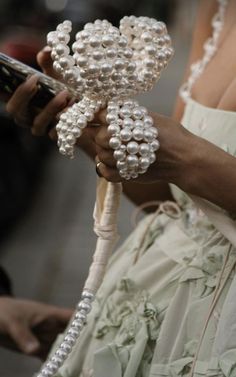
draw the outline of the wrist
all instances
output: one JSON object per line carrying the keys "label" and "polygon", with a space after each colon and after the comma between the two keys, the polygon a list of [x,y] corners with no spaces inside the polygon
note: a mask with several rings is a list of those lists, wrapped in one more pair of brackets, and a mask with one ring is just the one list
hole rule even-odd
{"label": "wrist", "polygon": [[217,186],[217,180],[215,174],[211,174],[215,171],[215,167],[217,166],[217,170],[221,170],[224,166],[225,157],[228,155],[221,149],[210,142],[202,138],[192,134],[191,135],[186,146],[187,153],[183,156],[183,160],[184,158],[182,173],[180,177],[178,186],[186,192],[200,196],[206,197],[206,193],[216,184]]}

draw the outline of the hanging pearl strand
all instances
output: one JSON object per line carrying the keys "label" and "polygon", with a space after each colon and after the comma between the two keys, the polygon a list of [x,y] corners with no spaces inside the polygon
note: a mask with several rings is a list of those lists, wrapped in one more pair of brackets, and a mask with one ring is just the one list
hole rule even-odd
{"label": "hanging pearl strand", "polygon": [[192,87],[196,81],[204,71],[207,65],[215,54],[218,48],[219,41],[219,37],[223,27],[224,23],[226,8],[228,4],[228,0],[218,0],[218,10],[213,18],[212,23],[212,35],[205,43],[203,47],[204,49],[204,54],[203,58],[191,65],[190,69],[191,73],[186,83],[181,86],[179,93],[185,104],[191,96]]}
{"label": "hanging pearl strand", "polygon": [[117,231],[117,216],[122,188],[121,184],[109,183],[107,187],[104,203],[102,215],[99,217],[99,208],[95,204],[94,219],[95,219],[94,230],[98,237],[96,248],[93,258],[93,262],[90,268],[88,277],[85,283],[80,302],[78,304],[70,325],[66,332],[63,340],[54,353],[46,362],[42,367],[40,373],[35,377],[53,377],[64,363],[72,351],[82,330],[86,324],[88,315],[92,307],[92,303],[105,275],[107,264],[112,252],[114,245],[118,238]]}

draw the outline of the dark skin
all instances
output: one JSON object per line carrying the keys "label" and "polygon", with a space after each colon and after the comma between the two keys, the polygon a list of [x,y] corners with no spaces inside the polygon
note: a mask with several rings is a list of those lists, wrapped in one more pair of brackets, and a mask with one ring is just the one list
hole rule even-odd
{"label": "dark skin", "polygon": [[[172,198],[168,184],[172,182],[188,193],[202,197],[231,212],[236,212],[236,158],[230,155],[211,143],[187,131],[180,123],[184,108],[182,101],[178,98],[173,118],[166,117],[156,113],[152,113],[155,125],[158,129],[161,148],[157,153],[157,160],[150,168],[146,174],[131,182],[124,182],[124,191],[134,203],[140,204],[148,200],[168,200]],[[193,98],[206,106],[226,110],[235,111],[236,105],[234,100],[236,91],[236,51],[233,47],[236,33],[236,24],[234,20],[236,9],[236,2],[231,0],[227,9],[224,27],[221,33],[218,51],[194,86],[192,94]],[[100,168],[101,173],[108,181],[120,181],[113,157],[113,153],[108,144],[107,124],[105,118],[105,111],[98,113],[96,121],[100,123],[101,127],[88,127],[85,131],[83,137],[78,140],[78,145],[86,151],[91,157],[101,161]],[[217,8],[216,0],[201,1],[193,38],[193,45],[189,60],[189,64],[202,56],[204,42],[211,34],[210,22]],[[62,97],[57,96],[40,114],[43,124],[33,118],[31,122],[33,134],[43,134],[48,124],[57,118],[65,99],[61,94]],[[8,111],[15,116],[20,117],[24,113],[26,118],[30,94],[29,87],[25,84],[15,92],[7,107]],[[38,61],[48,75],[52,73],[50,54],[47,50],[38,54]],[[56,132],[52,131],[49,136],[54,137]],[[187,68],[186,77],[189,73],[189,68]],[[22,98],[19,100],[19,89]],[[145,190],[142,188],[145,183]]]}

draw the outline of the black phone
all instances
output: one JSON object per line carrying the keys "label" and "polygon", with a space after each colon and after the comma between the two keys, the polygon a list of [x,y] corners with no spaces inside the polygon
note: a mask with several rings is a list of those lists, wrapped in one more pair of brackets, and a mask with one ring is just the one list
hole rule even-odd
{"label": "black phone", "polygon": [[0,53],[0,91],[2,100],[7,101],[19,85],[25,81],[29,75],[37,74],[39,78],[38,83],[38,90],[31,102],[33,106],[40,108],[44,107],[56,94],[63,90],[67,89],[73,99],[76,97],[76,93],[74,89],[55,79],[50,77],[35,69],[7,55]]}

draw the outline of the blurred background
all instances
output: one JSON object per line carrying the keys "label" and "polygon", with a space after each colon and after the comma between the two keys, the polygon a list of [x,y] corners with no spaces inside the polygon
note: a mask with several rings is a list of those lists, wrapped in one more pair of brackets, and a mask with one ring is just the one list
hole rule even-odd
{"label": "blurred background", "polygon": [[[95,243],[92,227],[92,215],[95,196],[96,177],[93,164],[79,150],[76,160],[70,161],[60,156],[54,144],[45,138],[33,138],[28,130],[17,128],[5,113],[4,104],[0,104],[0,263],[11,277],[14,294],[19,297],[34,299],[62,306],[74,307],[79,297],[83,283],[86,277]],[[151,93],[140,96],[141,102],[151,110],[171,115],[176,95],[181,81],[189,50],[194,17],[196,12],[197,0],[23,0],[0,0],[0,51],[8,54],[32,66],[36,66],[35,54],[45,45],[47,33],[55,28],[58,22],[68,18],[73,21],[75,30],[81,29],[86,22],[99,18],[106,18],[117,26],[122,16],[131,14],[154,17],[167,23],[176,52],[174,58],[158,84]],[[8,351],[0,347],[0,377],[28,377],[38,370],[40,364],[38,360]],[[132,229],[129,219],[134,208],[124,197],[121,205],[119,227],[122,241]]]}

